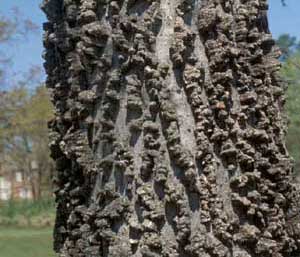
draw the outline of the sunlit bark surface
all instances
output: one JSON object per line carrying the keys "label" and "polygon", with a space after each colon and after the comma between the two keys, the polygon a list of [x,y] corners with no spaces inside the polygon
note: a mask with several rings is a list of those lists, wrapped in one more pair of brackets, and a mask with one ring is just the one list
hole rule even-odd
{"label": "sunlit bark surface", "polygon": [[48,74],[47,85],[52,92],[57,117],[50,123],[52,157],[56,160],[57,176],[55,180],[58,207],[55,231],[55,248],[62,257],[237,257],[279,257],[298,256],[300,241],[298,193],[290,182],[292,164],[284,144],[286,121],[283,115],[284,89],[277,72],[281,66],[277,60],[280,53],[269,33],[266,13],[268,8],[267,1],[260,0],[45,0],[43,8],[49,20],[45,25],[45,67]]}

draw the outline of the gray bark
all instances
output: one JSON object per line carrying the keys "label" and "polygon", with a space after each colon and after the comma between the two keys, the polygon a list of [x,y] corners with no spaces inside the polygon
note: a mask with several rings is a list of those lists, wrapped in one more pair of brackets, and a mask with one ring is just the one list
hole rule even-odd
{"label": "gray bark", "polygon": [[277,60],[279,53],[269,32],[266,15],[268,7],[266,0],[126,0],[122,1],[86,0],[44,0],[43,8],[49,20],[45,25],[45,67],[48,74],[47,85],[52,92],[57,117],[50,123],[52,156],[56,161],[57,176],[56,180],[57,216],[55,231],[55,249],[62,256],[97,257],[129,256],[140,257],[230,257],[272,256],[277,257],[297,256],[300,243],[298,192],[290,181],[292,164],[284,144],[286,122],[283,114],[284,88],[278,75],[280,65]]}

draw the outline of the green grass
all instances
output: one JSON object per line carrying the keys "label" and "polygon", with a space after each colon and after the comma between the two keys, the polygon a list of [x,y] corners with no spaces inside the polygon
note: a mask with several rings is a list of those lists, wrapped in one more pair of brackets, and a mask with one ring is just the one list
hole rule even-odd
{"label": "green grass", "polygon": [[52,237],[52,230],[55,214],[55,205],[53,199],[43,199],[36,201],[0,201],[0,257],[54,257],[56,256],[52,249],[53,240]]}
{"label": "green grass", "polygon": [[47,199],[43,199],[36,201],[1,201],[0,204],[0,226],[27,227],[48,227],[53,226],[55,213],[55,204],[53,199],[49,198]]}
{"label": "green grass", "polygon": [[12,228],[0,227],[0,257],[54,257],[56,256],[52,249],[52,229],[47,228],[41,229],[22,229]]}

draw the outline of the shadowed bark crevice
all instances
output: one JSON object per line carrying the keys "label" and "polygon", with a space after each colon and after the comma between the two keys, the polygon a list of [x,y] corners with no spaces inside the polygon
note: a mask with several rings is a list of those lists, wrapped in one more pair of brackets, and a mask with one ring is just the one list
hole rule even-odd
{"label": "shadowed bark crevice", "polygon": [[49,123],[52,155],[56,162],[56,198],[58,207],[54,234],[56,251],[63,257],[130,257],[259,257],[289,257],[299,255],[300,219],[299,190],[291,183],[292,163],[284,145],[286,123],[283,116],[284,88],[278,76],[278,50],[269,32],[266,15],[268,6],[266,0],[135,0],[113,1],[83,0],[45,0],[43,6],[49,21],[44,25],[45,67],[48,77],[46,83],[51,92],[57,117]]}

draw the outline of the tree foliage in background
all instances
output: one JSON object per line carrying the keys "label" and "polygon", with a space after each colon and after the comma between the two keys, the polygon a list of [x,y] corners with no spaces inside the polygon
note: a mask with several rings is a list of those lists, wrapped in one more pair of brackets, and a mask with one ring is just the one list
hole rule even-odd
{"label": "tree foliage in background", "polygon": [[281,35],[280,35],[277,41],[277,43],[280,48],[282,53],[281,60],[286,61],[286,59],[299,52],[300,48],[300,42],[297,42],[297,38],[288,34],[283,34]]}
{"label": "tree foliage in background", "polygon": [[47,121],[52,118],[52,109],[48,94],[44,86],[37,87],[31,95],[26,87],[21,86],[2,94],[0,102],[0,119],[1,123],[0,130],[0,143],[2,155],[5,163],[15,171],[22,172],[24,178],[29,181],[35,199],[39,198],[42,193],[43,186],[48,188],[50,184],[49,180],[52,167],[52,163],[49,159]]}
{"label": "tree foliage in background", "polygon": [[[35,199],[39,198],[45,190],[49,192],[52,167],[52,163],[49,156],[48,143],[48,135],[47,122],[52,116],[52,108],[46,88],[41,85],[40,67],[32,67],[28,70],[23,70],[24,76],[16,82],[12,83],[8,86],[4,77],[6,72],[10,67],[11,57],[6,55],[2,47],[9,44],[16,48],[30,33],[36,32],[38,28],[31,20],[27,19],[15,8],[12,15],[9,18],[0,14],[0,57],[0,88],[0,166],[7,172],[13,174],[16,172],[22,172],[23,179],[29,182],[31,186],[33,195]],[[15,77],[10,77],[10,81],[15,81]],[[34,90],[29,88],[35,88]]]}
{"label": "tree foliage in background", "polygon": [[292,36],[288,34],[283,34],[278,38],[277,43],[281,50],[282,54],[281,58],[283,65],[281,72],[284,79],[288,86],[287,95],[287,101],[286,108],[287,114],[289,118],[289,122],[287,138],[287,146],[291,155],[292,155],[295,161],[295,174],[299,175],[300,173],[300,111],[300,43],[297,38]]}

